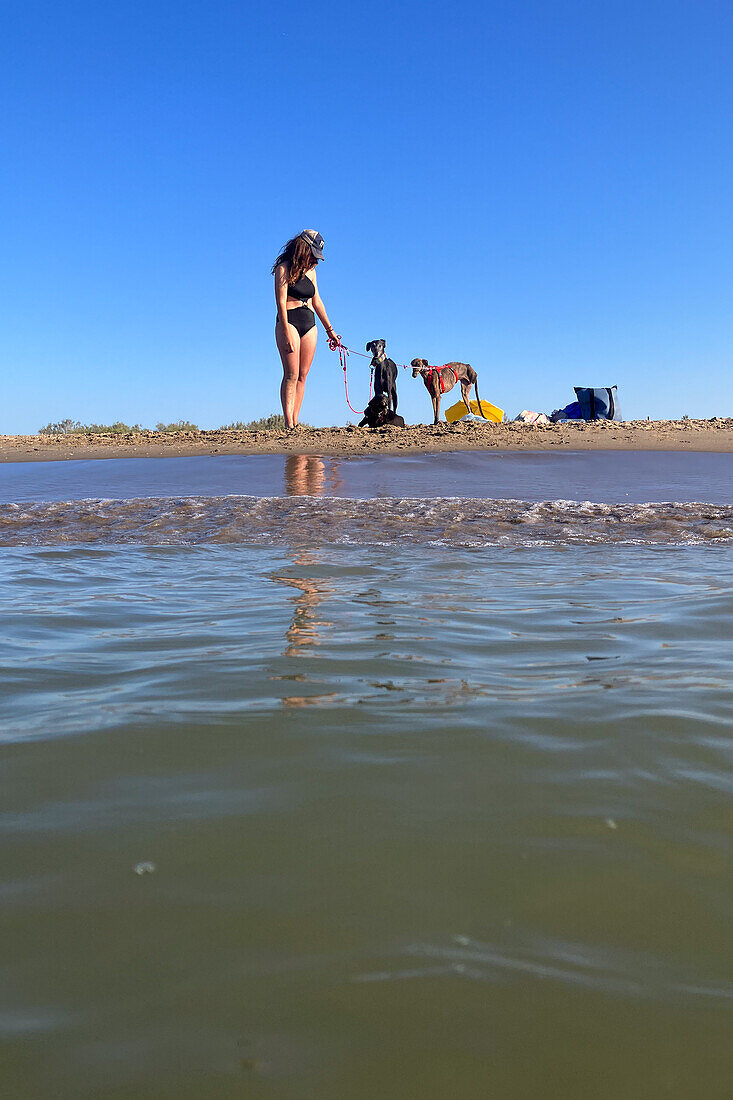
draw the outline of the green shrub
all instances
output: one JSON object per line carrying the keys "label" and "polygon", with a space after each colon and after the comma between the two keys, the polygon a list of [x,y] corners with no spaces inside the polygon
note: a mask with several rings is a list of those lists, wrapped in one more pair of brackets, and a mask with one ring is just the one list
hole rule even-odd
{"label": "green shrub", "polygon": [[70,419],[66,419],[59,422],[52,422],[39,429],[38,434],[53,435],[84,434],[88,435],[103,434],[125,434],[133,432],[139,432],[143,430],[139,424],[129,425],[120,421],[107,425],[94,423],[86,425]]}
{"label": "green shrub", "polygon": [[185,420],[180,420],[166,424],[162,422],[156,423],[156,431],[163,433],[188,432],[199,432],[198,425]]}
{"label": "green shrub", "polygon": [[[284,430],[285,426],[284,417],[282,413],[273,413],[266,417],[248,422],[237,421],[226,425],[222,425],[219,430],[233,430],[246,431],[269,430]],[[312,428],[311,424],[302,424],[301,426],[305,428]]]}
{"label": "green shrub", "polygon": [[38,434],[57,435],[75,434],[82,431],[82,426],[79,422],[68,419],[58,422],[51,422],[39,429]]}
{"label": "green shrub", "polygon": [[81,430],[86,434],[123,434],[138,433],[144,430],[140,424],[129,425],[120,421],[108,425],[100,424],[93,424],[82,426]]}
{"label": "green shrub", "polygon": [[[89,435],[106,434],[120,434],[138,433],[146,430],[139,424],[129,425],[119,420],[111,424],[85,424],[69,418],[58,422],[51,422],[40,428],[38,434],[45,435],[58,435],[81,434]],[[246,431],[271,430],[284,430],[285,425],[283,413],[273,413],[266,417],[248,422],[238,421],[223,425],[217,430]],[[185,419],[169,423],[157,422],[155,430],[161,433],[190,432],[199,432],[199,426]],[[313,428],[311,424],[300,425],[305,428]]]}

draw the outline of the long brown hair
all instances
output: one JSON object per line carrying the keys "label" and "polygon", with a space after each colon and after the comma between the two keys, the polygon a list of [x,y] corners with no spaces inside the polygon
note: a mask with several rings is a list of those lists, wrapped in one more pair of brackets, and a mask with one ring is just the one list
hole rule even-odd
{"label": "long brown hair", "polygon": [[314,267],[317,262],[313,256],[310,245],[304,240],[300,234],[289,240],[282,249],[273,266],[271,273],[274,275],[277,267],[282,264],[286,268],[288,285],[294,285],[309,270]]}

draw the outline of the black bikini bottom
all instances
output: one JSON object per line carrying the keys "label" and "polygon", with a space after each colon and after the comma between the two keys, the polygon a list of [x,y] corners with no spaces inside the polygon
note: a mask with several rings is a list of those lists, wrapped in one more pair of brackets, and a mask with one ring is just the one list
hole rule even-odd
{"label": "black bikini bottom", "polygon": [[300,337],[304,336],[311,329],[315,326],[315,319],[313,311],[309,308],[305,306],[287,309],[288,322],[295,327]]}

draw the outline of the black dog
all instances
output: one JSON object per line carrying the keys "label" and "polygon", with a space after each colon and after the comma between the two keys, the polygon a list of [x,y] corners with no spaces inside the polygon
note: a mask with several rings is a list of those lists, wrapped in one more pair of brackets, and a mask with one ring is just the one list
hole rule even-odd
{"label": "black dog", "polygon": [[387,395],[392,412],[397,413],[397,366],[391,358],[386,357],[385,352],[386,340],[372,340],[366,344],[366,351],[372,353],[371,365],[374,369],[374,384],[376,397],[382,394]]}
{"label": "black dog", "polygon": [[364,412],[364,417],[359,424],[360,427],[367,426],[374,428],[389,426],[406,427],[403,417],[391,411],[388,397],[386,393],[373,395]]}

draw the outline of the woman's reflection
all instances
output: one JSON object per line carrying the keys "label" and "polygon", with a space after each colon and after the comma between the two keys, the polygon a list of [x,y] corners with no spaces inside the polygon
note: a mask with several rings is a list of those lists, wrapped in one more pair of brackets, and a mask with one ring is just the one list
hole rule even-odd
{"label": "woman's reflection", "polygon": [[284,476],[287,495],[305,495],[318,496],[323,494],[325,483],[325,465],[322,458],[318,456],[301,454],[287,456]]}
{"label": "woman's reflection", "polygon": [[[292,621],[286,632],[288,644],[284,652],[285,657],[296,657],[304,655],[302,651],[311,646],[320,644],[319,628],[333,625],[329,622],[319,620],[316,616],[317,607],[322,598],[330,594],[331,590],[324,582],[314,578],[286,576],[278,573],[272,577],[277,582],[298,590],[300,594],[294,600]],[[312,557],[306,552],[300,552],[295,556],[293,564],[302,569],[314,564]]]}
{"label": "woman's reflection", "polygon": [[[317,617],[318,603],[332,592],[332,588],[322,580],[306,576],[295,577],[278,573],[272,575],[272,580],[296,590],[299,594],[294,597],[291,623],[286,631],[287,644],[283,654],[287,659],[308,657],[311,647],[321,644],[321,629],[333,625]],[[287,706],[303,706],[317,704],[334,693],[328,695],[295,695],[283,697],[282,703]],[[292,564],[305,573],[311,570],[317,562],[309,552],[303,551],[296,554]],[[304,672],[300,671],[294,674],[287,674],[281,679],[308,682],[308,678]]]}
{"label": "woman's reflection", "polygon": [[[292,565],[298,572],[307,575],[295,576],[279,573],[271,575],[274,581],[294,589],[300,594],[294,597],[291,623],[286,631],[286,647],[283,655],[290,659],[307,656],[311,647],[321,644],[321,629],[333,625],[317,617],[318,604],[333,591],[324,581],[308,575],[317,564],[317,558],[308,551],[300,551],[294,554]],[[295,454],[288,456],[285,463],[284,478],[286,493],[291,496],[321,496],[326,490],[326,465],[321,457],[316,455]],[[324,695],[308,696],[287,696],[283,698],[284,705],[301,706],[317,703],[323,700]],[[304,671],[293,674],[287,674],[283,679],[308,682]],[[336,471],[331,470],[332,479]]]}
{"label": "woman's reflection", "polygon": [[297,454],[286,457],[284,476],[286,494],[293,496],[305,495],[318,496],[325,494],[327,479],[330,492],[335,495],[344,484],[338,472],[339,464],[336,460],[329,460],[328,469],[323,459],[316,455]]}

